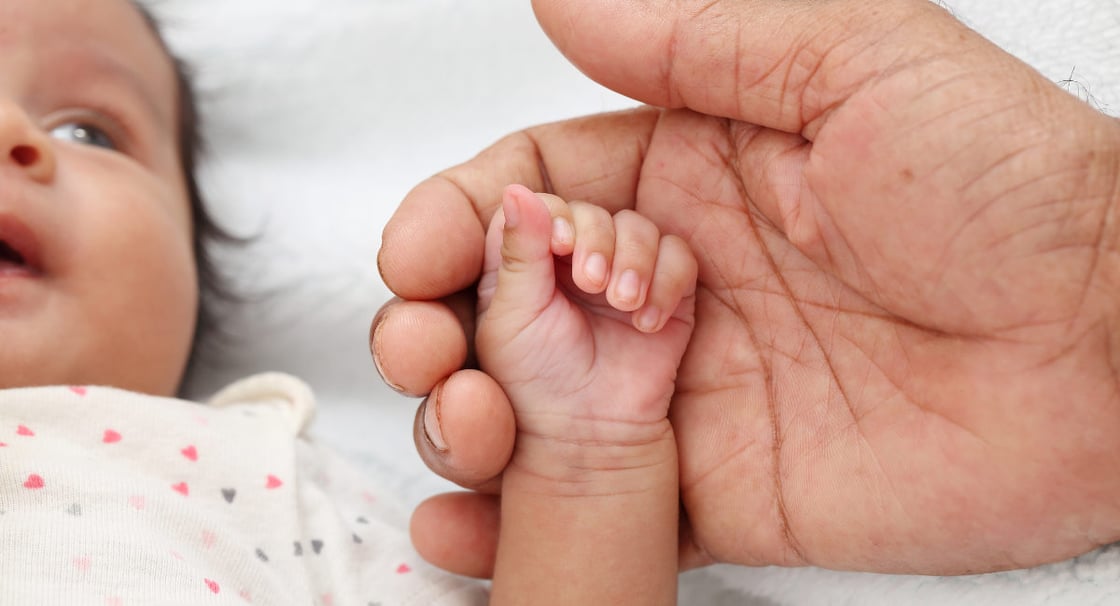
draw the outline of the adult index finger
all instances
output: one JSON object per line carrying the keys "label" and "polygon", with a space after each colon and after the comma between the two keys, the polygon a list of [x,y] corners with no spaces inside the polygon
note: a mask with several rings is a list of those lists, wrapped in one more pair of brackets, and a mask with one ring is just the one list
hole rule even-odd
{"label": "adult index finger", "polygon": [[500,204],[504,187],[516,183],[537,191],[599,204],[612,212],[634,206],[636,187],[647,148],[660,112],[652,107],[598,115],[539,126],[507,136],[471,160],[432,177],[418,185],[406,197],[384,229],[378,263],[384,282],[396,294],[406,300],[430,300],[444,297],[475,284],[481,272],[486,227]]}

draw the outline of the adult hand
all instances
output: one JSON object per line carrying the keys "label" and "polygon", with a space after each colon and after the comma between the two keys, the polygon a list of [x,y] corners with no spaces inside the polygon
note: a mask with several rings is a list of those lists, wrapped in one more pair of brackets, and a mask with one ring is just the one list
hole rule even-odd
{"label": "adult hand", "polygon": [[[604,85],[665,110],[649,108],[533,128],[505,139],[473,160],[426,181],[411,192],[386,229],[379,261],[387,284],[404,300],[388,307],[375,325],[373,344],[386,380],[414,394],[438,389],[420,415],[435,436],[417,440],[431,467],[469,487],[492,489],[512,444],[512,418],[499,389],[476,370],[455,372],[467,357],[471,315],[431,302],[471,287],[479,274],[484,230],[508,182],[617,209],[633,208],[691,244],[700,262],[696,331],[679,374],[671,418],[679,440],[683,507],[682,562],[796,565],[892,572],[955,574],[1027,566],[1066,558],[1120,538],[1120,215],[1120,127],[924,0],[860,1],[537,0],[534,5],[542,26],[571,61]],[[415,543],[432,561],[463,573],[485,574],[492,559],[498,497],[469,494],[430,500],[414,516]]]}

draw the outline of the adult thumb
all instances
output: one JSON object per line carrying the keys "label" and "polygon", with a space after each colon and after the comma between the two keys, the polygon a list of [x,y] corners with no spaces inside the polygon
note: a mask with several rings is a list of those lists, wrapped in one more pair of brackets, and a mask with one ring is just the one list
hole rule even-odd
{"label": "adult thumb", "polygon": [[538,21],[562,53],[589,77],[622,94],[658,107],[683,108],[798,134],[879,75],[942,50],[960,50],[964,44],[979,44],[1000,51],[929,0],[902,0],[871,2],[864,0],[738,0],[730,3],[707,0],[532,0]]}

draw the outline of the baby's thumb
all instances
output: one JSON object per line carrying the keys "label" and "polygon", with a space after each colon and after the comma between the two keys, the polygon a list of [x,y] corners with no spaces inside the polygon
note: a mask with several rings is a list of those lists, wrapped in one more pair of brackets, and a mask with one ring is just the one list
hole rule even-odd
{"label": "baby's thumb", "polygon": [[524,186],[514,185],[505,189],[502,204],[504,227],[501,234],[500,259],[487,260],[487,264],[497,263],[497,285],[487,312],[497,320],[520,327],[527,325],[549,304],[555,291],[555,263],[551,249],[552,227],[551,213],[545,203]]}

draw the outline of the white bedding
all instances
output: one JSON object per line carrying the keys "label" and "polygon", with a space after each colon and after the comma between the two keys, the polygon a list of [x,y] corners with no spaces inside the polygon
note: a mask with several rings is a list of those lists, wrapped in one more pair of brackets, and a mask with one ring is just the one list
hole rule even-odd
{"label": "white bedding", "polygon": [[[280,370],[301,376],[314,386],[322,404],[316,434],[396,484],[409,505],[448,486],[423,468],[411,445],[411,422],[416,403],[383,388],[369,360],[366,337],[371,316],[390,295],[377,276],[375,261],[381,228],[407,190],[433,172],[467,159],[505,133],[537,123],[635,104],[588,81],[564,61],[538,29],[526,0],[231,0],[152,0],[175,48],[196,66],[211,152],[203,170],[204,188],[220,219],[240,230],[262,234],[250,248],[222,256],[236,271],[238,288],[260,298],[224,320],[240,338],[227,352],[207,355],[208,368],[191,381],[188,392],[200,397],[232,379],[261,370]],[[1120,550],[1107,550],[1073,561],[1035,570],[967,578],[910,578],[800,570],[718,568],[685,575],[682,604],[1120,604]],[[954,0],[949,3],[963,20],[1058,81],[1073,79],[1070,89],[1113,115],[1120,107],[1120,9],[1116,0]]]}

